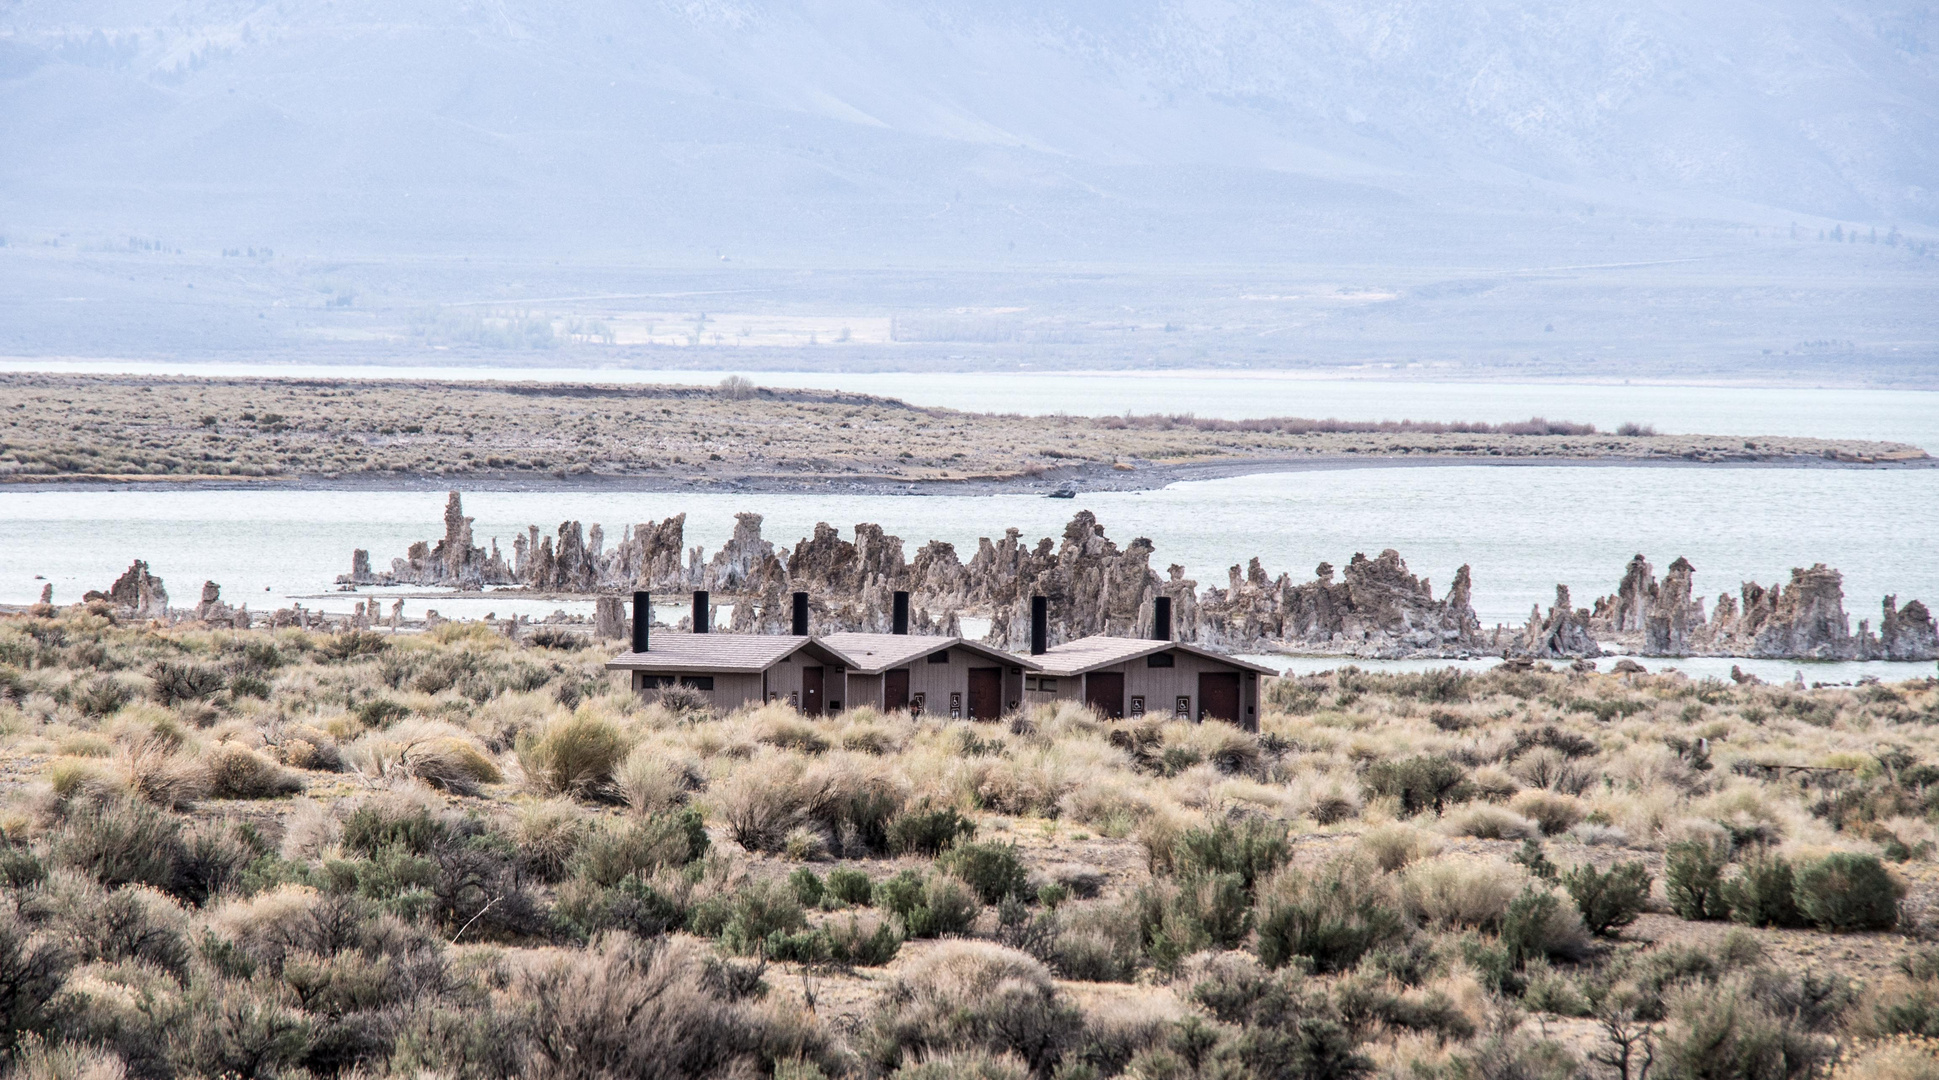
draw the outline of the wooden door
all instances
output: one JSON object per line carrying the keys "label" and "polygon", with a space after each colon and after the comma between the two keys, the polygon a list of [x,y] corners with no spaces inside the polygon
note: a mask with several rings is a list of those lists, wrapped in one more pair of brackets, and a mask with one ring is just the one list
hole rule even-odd
{"label": "wooden door", "polygon": [[819,666],[802,668],[802,713],[811,716],[818,716],[822,714],[825,687],[824,668]]}
{"label": "wooden door", "polygon": [[968,669],[968,715],[970,719],[983,720],[995,720],[1002,716],[1002,669],[997,667]]}
{"label": "wooden door", "polygon": [[889,670],[884,673],[882,708],[886,711],[908,709],[909,703],[910,671],[906,668]]}
{"label": "wooden door", "polygon": [[1199,675],[1199,720],[1214,719],[1227,721],[1236,725],[1240,724],[1240,676],[1236,673],[1218,673],[1206,672]]}
{"label": "wooden door", "polygon": [[1108,718],[1122,718],[1124,714],[1124,676],[1122,672],[1093,672],[1085,676],[1085,702]]}

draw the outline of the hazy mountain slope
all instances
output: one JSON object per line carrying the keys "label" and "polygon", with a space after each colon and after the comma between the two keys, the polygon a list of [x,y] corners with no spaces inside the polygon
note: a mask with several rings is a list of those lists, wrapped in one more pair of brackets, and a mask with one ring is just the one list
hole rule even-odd
{"label": "hazy mountain slope", "polygon": [[1339,237],[1374,253],[1473,242],[1475,215],[1565,214],[1503,229],[1537,248],[1573,231],[1582,202],[1776,222],[1791,214],[1884,224],[1939,224],[1939,19],[1929,4],[1497,2],[1065,2],[929,5],[898,0],[788,3],[432,3],[415,0],[259,4],[17,0],[0,10],[0,227],[165,232],[183,240],[359,250],[686,251],[716,247],[849,258],[983,258],[1018,245],[1071,258],[1267,257]]}

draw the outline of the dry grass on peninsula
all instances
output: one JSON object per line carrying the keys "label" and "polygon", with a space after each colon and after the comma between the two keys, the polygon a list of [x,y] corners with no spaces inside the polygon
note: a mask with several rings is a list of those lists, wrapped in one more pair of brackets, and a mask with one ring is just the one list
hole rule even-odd
{"label": "dry grass on peninsula", "polygon": [[926,482],[1025,478],[1071,469],[1214,463],[1259,458],[1454,457],[1482,460],[1791,461],[1862,463],[1923,459],[1917,447],[1858,440],[1596,433],[1580,425],[1540,422],[1506,425],[1380,424],[1282,419],[1234,422],[1178,417],[998,416],[913,407],[893,399],[736,385],[714,388],[493,383],[0,374],[0,480],[379,479],[400,474],[462,478],[625,477],[650,481],[721,480]]}
{"label": "dry grass on peninsula", "polygon": [[814,721],[774,706],[716,717],[689,700],[643,705],[602,671],[602,648],[538,648],[458,623],[419,636],[156,628],[72,609],[0,619],[0,1037],[17,1077],[203,1076],[1348,1077],[1611,1077],[1621,1039],[1661,1077],[1933,1076],[1939,1015],[1934,818],[1939,807],[1939,681],[1812,690],[1544,671],[1327,676],[1271,682],[1260,736],[1216,724],[1108,722],[1068,705],[985,725],[858,711]]}

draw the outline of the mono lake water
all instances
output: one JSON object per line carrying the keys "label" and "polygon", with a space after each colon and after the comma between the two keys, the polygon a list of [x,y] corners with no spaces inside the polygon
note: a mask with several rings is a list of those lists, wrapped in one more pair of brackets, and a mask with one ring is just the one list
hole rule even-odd
{"label": "mono lake water", "polygon": [[[1831,387],[1765,387],[1607,383],[1464,383],[1387,378],[1323,379],[1285,372],[1165,371],[1082,373],[1010,371],[1002,372],[747,372],[760,386],[840,390],[899,398],[913,404],[1005,413],[1093,415],[1183,413],[1225,419],[1295,416],[1354,420],[1513,421],[1536,417],[1594,423],[1605,431],[1631,421],[1653,425],[1665,433],[1875,439],[1911,443],[1939,456],[1939,392]],[[0,372],[30,371],[235,377],[382,378],[713,385],[733,372],[715,370],[213,363],[157,361],[76,361],[0,360]]]}
{"label": "mono lake water", "polygon": [[[1524,622],[1532,604],[1550,604],[1558,581],[1569,585],[1578,606],[1613,591],[1630,556],[1644,552],[1661,571],[1679,555],[1695,563],[1699,593],[1711,598],[1746,581],[1787,581],[1790,568],[1823,561],[1843,570],[1851,620],[1876,619],[1883,594],[1939,602],[1939,470],[1455,466],[1285,473],[1177,484],[1155,491],[1090,493],[1070,501],[1023,495],[961,496],[468,492],[464,502],[480,545],[496,537],[504,552],[529,523],[551,534],[564,518],[605,525],[606,544],[616,544],[625,525],[687,513],[686,542],[715,551],[730,534],[736,511],[762,513],[766,538],[787,548],[824,520],[851,537],[853,524],[870,521],[903,538],[905,556],[931,538],[950,541],[967,562],[980,538],[1017,526],[1025,538],[1058,537],[1074,511],[1090,508],[1120,545],[1143,535],[1156,543],[1155,569],[1177,561],[1203,586],[1225,584],[1227,567],[1257,554],[1270,572],[1307,580],[1322,560],[1342,567],[1354,553],[1395,548],[1442,593],[1462,563],[1473,566],[1475,607],[1484,624]],[[0,603],[31,603],[46,578],[60,603],[105,586],[135,558],[146,559],[179,605],[193,604],[204,579],[222,583],[224,599],[262,611],[331,589],[359,546],[382,568],[416,540],[440,537],[444,497],[437,492],[239,491],[11,491],[0,496]],[[589,611],[589,604],[490,596],[406,600],[412,615],[431,607],[450,617]],[[368,590],[303,601],[309,608],[347,613],[360,597],[413,590]],[[1909,665],[1905,675],[1930,673],[1933,665]]]}

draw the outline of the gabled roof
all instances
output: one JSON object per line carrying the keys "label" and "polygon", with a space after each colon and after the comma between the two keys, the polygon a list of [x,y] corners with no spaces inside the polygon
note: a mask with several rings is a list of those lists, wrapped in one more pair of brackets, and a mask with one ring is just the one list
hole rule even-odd
{"label": "gabled roof", "polygon": [[1018,665],[1034,671],[1037,665],[1031,659],[1010,654],[999,649],[959,637],[850,632],[828,634],[820,640],[848,657],[851,672],[858,674],[875,674],[919,660],[940,650],[959,648],[1005,665]]}
{"label": "gabled roof", "polygon": [[811,637],[763,634],[708,633],[704,634],[656,631],[651,634],[648,652],[626,652],[615,657],[605,665],[610,670],[632,670],[682,672],[761,673],[800,650],[822,662],[846,666],[849,662],[845,656]]}
{"label": "gabled roof", "polygon": [[1279,675],[1277,670],[1189,643],[1154,639],[1116,637],[1097,635],[1062,644],[1033,658],[1045,674],[1073,676],[1165,651],[1185,652],[1240,669],[1267,675]]}

